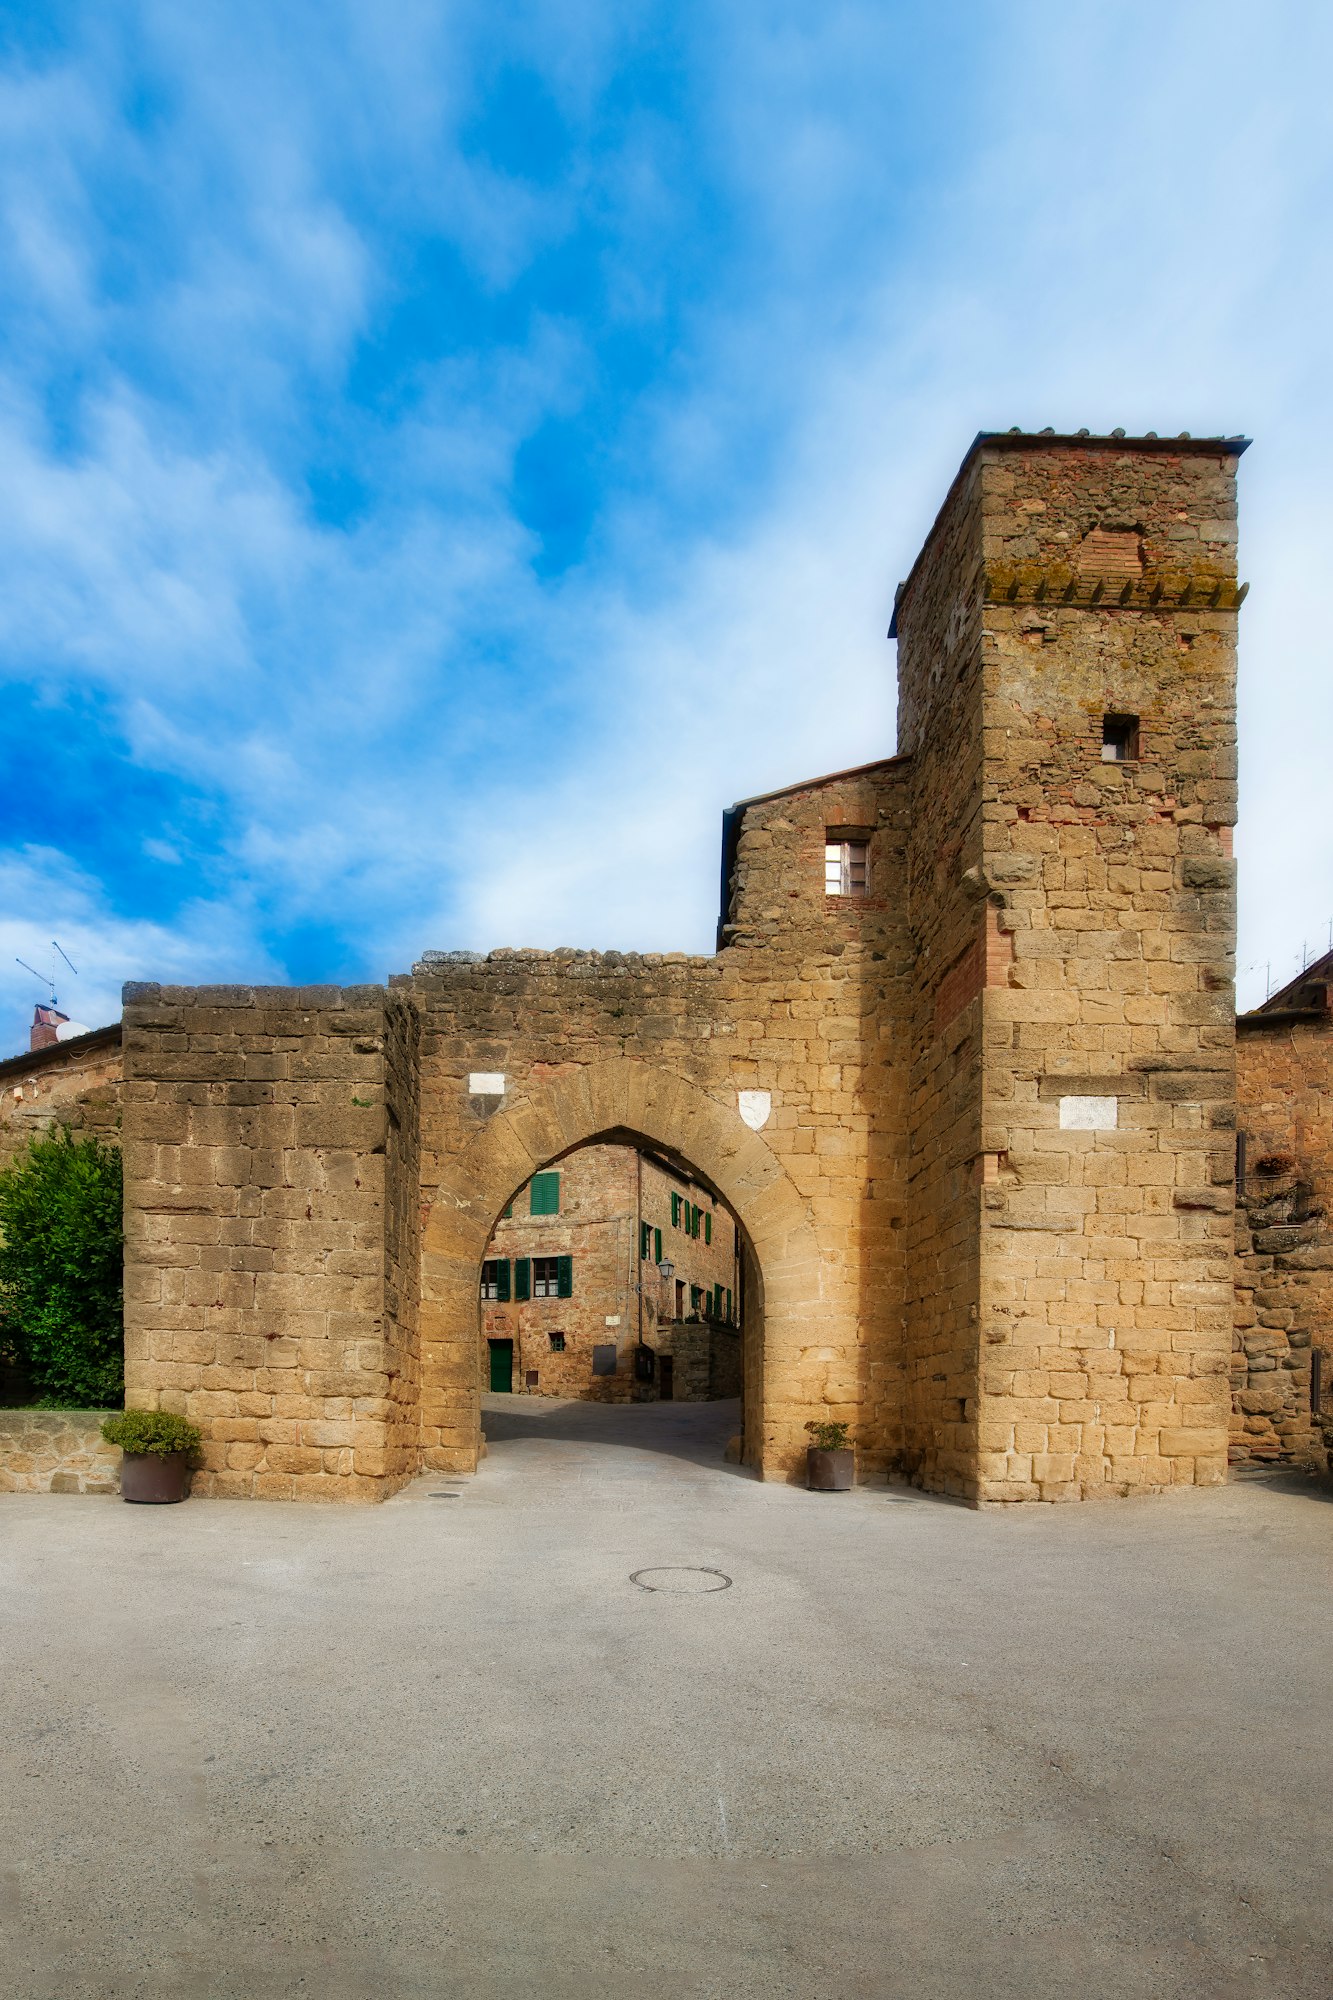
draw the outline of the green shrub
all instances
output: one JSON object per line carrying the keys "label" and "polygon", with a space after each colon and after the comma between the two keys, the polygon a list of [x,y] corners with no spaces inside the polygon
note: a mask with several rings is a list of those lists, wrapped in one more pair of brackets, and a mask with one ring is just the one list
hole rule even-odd
{"label": "green shrub", "polygon": [[813,1448],[825,1451],[845,1449],[848,1443],[849,1425],[841,1421],[825,1421],[811,1420],[804,1426],[811,1439]]}
{"label": "green shrub", "polygon": [[167,1411],[128,1409],[102,1420],[101,1431],[106,1441],[128,1453],[168,1456],[178,1452],[195,1452],[202,1441],[199,1429],[182,1418]]}
{"label": "green shrub", "polygon": [[45,1407],[92,1408],[119,1405],[124,1393],[123,1358],[122,1165],[119,1150],[92,1137],[76,1139],[63,1127],[56,1134],[31,1140],[27,1154],[0,1175],[0,1349],[27,1377],[39,1403]]}

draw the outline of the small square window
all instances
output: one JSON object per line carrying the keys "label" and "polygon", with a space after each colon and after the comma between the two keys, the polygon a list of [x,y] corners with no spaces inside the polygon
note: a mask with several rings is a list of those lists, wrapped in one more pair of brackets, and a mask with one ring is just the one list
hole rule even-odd
{"label": "small square window", "polygon": [[554,1352],[564,1352],[566,1348],[566,1336],[563,1331],[553,1330],[549,1334],[550,1349]]}
{"label": "small square window", "polygon": [[558,1257],[540,1257],[532,1259],[532,1295],[534,1299],[558,1297]]}
{"label": "small square window", "polygon": [[1129,761],[1137,759],[1140,754],[1139,740],[1140,734],[1139,717],[1125,714],[1106,713],[1103,720],[1102,748],[1101,753],[1102,761]]}
{"label": "small square window", "polygon": [[837,839],[829,837],[825,845],[825,884],[826,896],[865,897],[868,887],[868,844],[865,840]]}

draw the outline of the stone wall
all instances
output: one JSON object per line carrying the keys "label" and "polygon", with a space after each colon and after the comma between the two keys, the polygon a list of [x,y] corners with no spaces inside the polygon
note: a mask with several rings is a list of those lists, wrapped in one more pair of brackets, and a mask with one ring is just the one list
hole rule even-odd
{"label": "stone wall", "polygon": [[411,1475],[417,1457],[415,1018],[380,988],[175,988],[136,984],[125,989],[126,1405],[173,1409],[199,1424],[206,1438],[193,1490],[205,1494],[303,1498],[380,1497]]}
{"label": "stone wall", "polygon": [[1303,1463],[1322,1447],[1311,1404],[1312,1353],[1321,1353],[1325,1400],[1333,1389],[1333,1019],[1325,1006],[1242,1016],[1237,1025],[1237,1120],[1244,1171],[1238,1198],[1231,1458],[1235,1464]]}
{"label": "stone wall", "polygon": [[121,1452],[104,1441],[99,1428],[107,1412],[19,1409],[0,1411],[0,1492],[51,1492],[111,1494],[118,1492]]}
{"label": "stone wall", "polygon": [[113,1144],[120,1140],[121,1058],[121,1028],[117,1025],[0,1062],[0,1171],[27,1149],[30,1138],[44,1133],[57,1122],[80,1134],[90,1134]]}

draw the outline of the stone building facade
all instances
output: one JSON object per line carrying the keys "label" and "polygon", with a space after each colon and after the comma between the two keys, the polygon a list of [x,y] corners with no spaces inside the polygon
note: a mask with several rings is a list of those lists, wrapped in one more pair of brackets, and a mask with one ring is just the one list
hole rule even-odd
{"label": "stone building facade", "polygon": [[740,1275],[735,1222],[714,1191],[684,1164],[628,1145],[595,1145],[576,1150],[520,1188],[493,1231],[481,1265],[483,1384],[491,1389],[601,1401],[700,1400],[740,1393]]}
{"label": "stone building facade", "polygon": [[1333,956],[1332,952],[1307,968],[1298,979],[1237,1021],[1237,1107],[1236,1322],[1232,1362],[1233,1406],[1231,1448],[1232,1463],[1301,1462],[1325,1447],[1319,1420],[1333,1385],[1333,1036]]}
{"label": "stone building facade", "polygon": [[1236,441],[1006,434],[977,438],[897,599],[899,754],[743,803],[726,817],[720,947],[711,957],[553,952],[434,953],[383,989],[126,988],[127,1393],[187,1411],[206,1431],[205,1491],[335,1498],[384,1495],[420,1468],[467,1472],[480,1449],[479,1271],[498,1219],[519,1189],[590,1141],[659,1148],[690,1162],[738,1216],[743,1274],[743,1457],[763,1477],[798,1476],[809,1417],[846,1418],[865,1474],[896,1472],[979,1503],[1121,1494],[1225,1476],[1233,1328],[1235,644]]}
{"label": "stone building facade", "polygon": [[49,1130],[56,1123],[115,1144],[119,1140],[122,1074],[121,1028],[119,1023],[60,1042],[53,1038],[0,1063],[0,1171],[26,1150],[30,1139]]}

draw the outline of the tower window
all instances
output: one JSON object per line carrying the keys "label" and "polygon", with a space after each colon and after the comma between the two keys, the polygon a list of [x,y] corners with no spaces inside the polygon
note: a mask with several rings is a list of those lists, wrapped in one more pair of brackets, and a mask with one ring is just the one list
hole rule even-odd
{"label": "tower window", "polygon": [[863,897],[867,894],[868,878],[868,842],[864,839],[839,838],[833,829],[826,835],[825,854],[825,888],[827,896]]}
{"label": "tower window", "polygon": [[1103,719],[1102,760],[1109,762],[1129,761],[1139,758],[1140,725],[1138,716],[1108,712]]}

